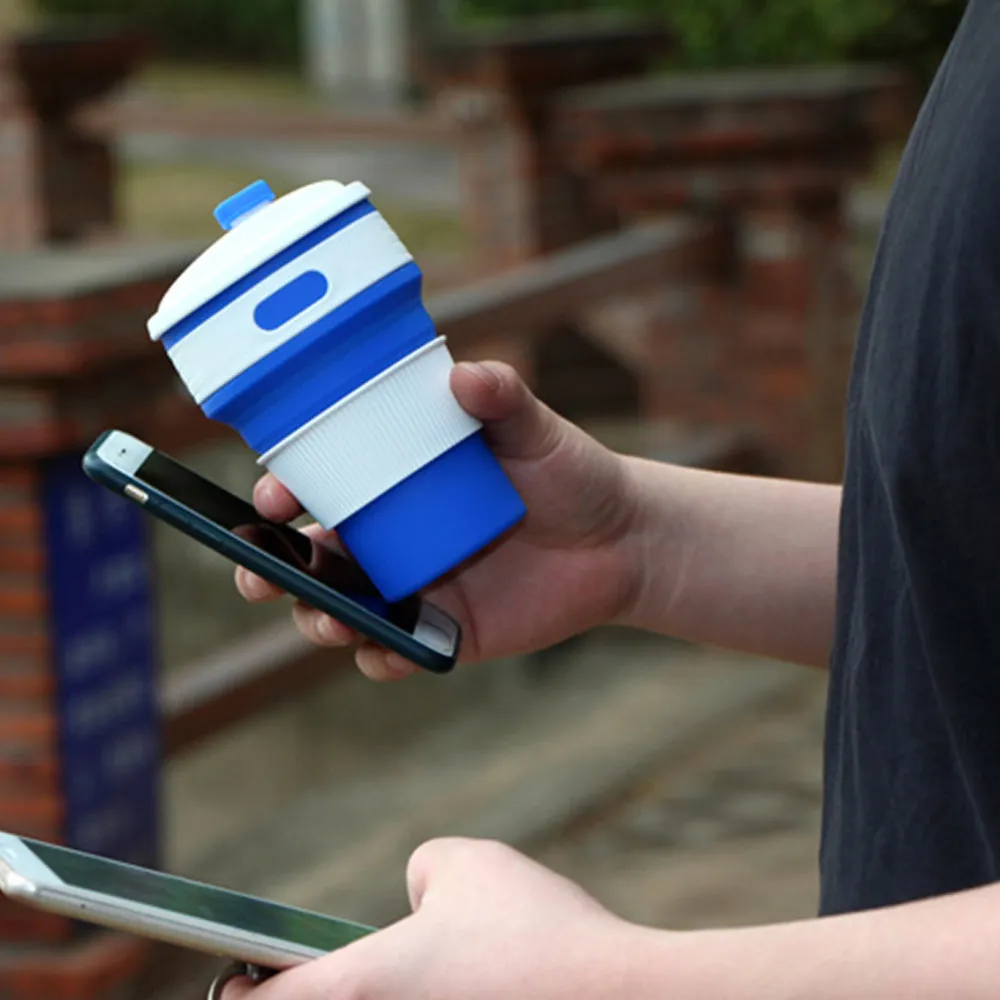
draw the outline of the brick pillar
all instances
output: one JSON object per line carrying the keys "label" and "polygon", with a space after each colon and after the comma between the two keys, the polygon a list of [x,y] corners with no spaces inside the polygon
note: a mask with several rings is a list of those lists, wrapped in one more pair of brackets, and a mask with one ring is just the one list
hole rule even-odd
{"label": "brick pillar", "polygon": [[731,333],[732,347],[730,360],[735,392],[747,418],[763,435],[788,468],[802,464],[811,448],[811,423],[809,409],[812,403],[813,374],[809,361],[804,327],[815,300],[808,231],[795,211],[785,206],[747,209],[741,216],[739,252],[741,274],[737,294],[738,308]]}
{"label": "brick pillar", "polygon": [[594,205],[587,179],[568,164],[553,130],[552,105],[554,95],[570,87],[642,72],[673,45],[669,34],[659,25],[581,26],[578,20],[548,29],[521,27],[450,40],[440,46],[435,82],[439,100],[459,122],[467,217],[484,268],[501,269],[562,248],[617,226],[617,215]]}
{"label": "brick pillar", "polygon": [[48,211],[46,238],[55,242],[72,241],[91,234],[100,234],[110,231],[118,222],[116,197],[117,183],[117,163],[108,140],[87,136],[65,122],[46,126],[39,135],[39,166],[43,202]]}
{"label": "brick pillar", "polygon": [[458,121],[463,180],[463,211],[483,270],[500,270],[564,248],[617,226],[616,214],[598,210],[591,201],[588,184],[557,157],[547,138],[547,118],[542,110],[529,111],[510,102],[504,95],[479,90],[450,95],[449,106]]}
{"label": "brick pillar", "polygon": [[840,467],[843,401],[857,304],[848,275],[838,201],[832,197],[824,207],[790,205],[749,209],[741,215],[741,272],[730,360],[738,397],[750,421],[761,429],[789,472],[814,478],[836,478]]}
{"label": "brick pillar", "polygon": [[145,46],[141,39],[119,33],[89,34],[74,40],[65,29],[51,36],[44,33],[19,35],[0,45],[0,250],[24,250],[52,241],[70,241],[108,230],[115,225],[115,160],[112,138],[87,135],[74,119],[79,107],[101,97],[124,79],[144,56]]}
{"label": "brick pillar", "polygon": [[664,311],[651,335],[650,412],[695,420],[740,422],[755,427],[774,454],[774,464],[787,473],[836,478],[841,464],[843,401],[859,305],[850,276],[842,203],[850,184],[870,169],[873,149],[906,120],[909,86],[898,74],[869,67],[762,72],[738,72],[673,79],[668,75],[637,82],[618,82],[562,95],[554,103],[554,128],[566,161],[592,178],[594,202],[618,211],[625,221],[667,211],[731,220],[740,236],[733,255],[734,273],[702,286],[698,295]]}
{"label": "brick pillar", "polygon": [[696,424],[732,424],[745,419],[737,404],[732,388],[733,377],[729,357],[736,306],[732,268],[734,252],[734,232],[731,223],[721,215],[716,221],[714,250],[703,271],[694,279],[660,288],[656,293],[657,307],[649,316],[643,341],[646,363],[641,378],[642,412],[647,418]]}
{"label": "brick pillar", "polygon": [[0,249],[23,250],[36,246],[45,240],[45,226],[40,197],[40,173],[37,168],[37,137],[30,118],[25,112],[0,106]]}
{"label": "brick pillar", "polygon": [[645,376],[640,382],[640,405],[645,418],[653,421],[687,419],[697,419],[694,412],[704,398],[702,389],[705,372],[700,357],[703,331],[701,303],[702,289],[695,287],[673,287],[662,291],[657,308],[651,317],[645,343],[648,364]]}
{"label": "brick pillar", "polygon": [[[45,560],[38,471],[29,465],[0,465],[0,612],[0,702],[5,716],[0,724],[0,813],[5,827],[43,838],[58,838],[61,833],[57,736],[52,710],[55,688],[50,668],[50,644],[43,624],[46,606],[44,579]],[[73,932],[69,921],[28,910],[0,898],[0,940],[7,942],[55,942],[67,940]]]}
{"label": "brick pillar", "polygon": [[808,208],[807,221],[813,236],[816,297],[816,311],[808,333],[813,366],[817,374],[818,389],[814,410],[816,422],[816,453],[821,459],[816,468],[817,478],[840,482],[843,475],[845,405],[862,302],[862,292],[855,279],[851,257],[852,249],[843,197],[839,196]]}
{"label": "brick pillar", "polygon": [[27,250],[48,242],[72,240],[111,229],[116,219],[114,195],[116,167],[108,142],[82,135],[65,125],[43,126],[24,110],[15,110],[6,115],[0,112],[0,248],[7,250]]}
{"label": "brick pillar", "polygon": [[[137,507],[88,481],[79,465],[83,450],[100,430],[117,426],[172,449],[188,434],[203,439],[219,429],[178,393],[173,370],[159,348],[149,342],[143,326],[168,284],[188,261],[188,253],[119,247],[115,250],[0,255],[0,829],[142,864],[159,863],[158,779],[160,767],[154,607],[147,517]],[[82,933],[78,925],[10,903],[0,906],[0,996],[23,1000],[71,996],[86,1000],[106,1000],[108,990],[133,983],[151,950],[146,942],[111,933]]]}
{"label": "brick pillar", "polygon": [[843,442],[843,408],[859,302],[850,275],[839,202],[834,197],[814,204],[769,204],[743,210],[722,231],[732,242],[722,267],[710,268],[699,282],[662,290],[643,343],[647,364],[641,380],[642,410],[648,419],[743,428],[754,432],[772,457],[773,468],[782,474],[830,480],[840,477]]}
{"label": "brick pillar", "polygon": [[478,266],[487,271],[502,270],[534,257],[540,252],[541,244],[533,222],[538,212],[538,193],[534,181],[536,169],[536,153],[532,132],[520,125],[499,97],[482,92],[451,95],[450,108],[458,121],[463,190],[462,205],[464,222],[473,239]]}

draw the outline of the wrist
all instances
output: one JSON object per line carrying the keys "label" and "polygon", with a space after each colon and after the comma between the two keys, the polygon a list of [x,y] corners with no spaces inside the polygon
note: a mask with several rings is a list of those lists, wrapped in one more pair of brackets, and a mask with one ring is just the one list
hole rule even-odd
{"label": "wrist", "polygon": [[649,506],[643,495],[642,481],[632,457],[615,453],[614,457],[618,465],[619,487],[619,523],[614,539],[619,569],[615,583],[620,596],[615,605],[615,612],[608,624],[634,628],[638,615],[638,609],[642,605],[649,575],[647,539],[648,530]]}
{"label": "wrist", "polygon": [[740,931],[697,931],[677,932],[627,924],[628,931],[610,946],[614,956],[598,990],[600,997],[627,997],[631,1000],[662,1000],[667,997],[680,1000],[753,1000],[772,995],[766,988],[754,994],[750,992],[741,948],[734,948],[731,939],[739,937]]}
{"label": "wrist", "polygon": [[[652,462],[622,455],[623,492],[627,498],[628,528],[621,538],[627,598],[618,617],[612,624],[658,632],[668,631],[672,618],[671,609],[676,601],[683,580],[686,561],[684,546],[685,534],[678,511],[665,509],[664,496],[672,491],[651,488],[650,477]],[[683,474],[683,469],[656,463],[656,475],[661,478],[665,475]]]}
{"label": "wrist", "polygon": [[670,932],[645,930],[641,940],[637,939],[633,952],[637,972],[632,983],[631,1000],[662,1000],[665,996],[681,1000],[758,1000],[763,997],[785,1000],[804,1000],[807,995],[794,990],[789,973],[788,955],[781,961],[775,961],[775,944],[771,932],[779,928],[749,928]]}
{"label": "wrist", "polygon": [[[568,965],[579,974],[567,978],[565,995],[568,1000],[661,1000],[665,997],[675,997],[680,1000],[694,999],[695,994],[685,994],[675,988],[679,980],[670,978],[684,935],[669,931],[647,928],[614,916],[612,924],[605,922],[589,942],[578,942],[579,952]],[[706,996],[699,996],[697,1000],[711,1000]]]}

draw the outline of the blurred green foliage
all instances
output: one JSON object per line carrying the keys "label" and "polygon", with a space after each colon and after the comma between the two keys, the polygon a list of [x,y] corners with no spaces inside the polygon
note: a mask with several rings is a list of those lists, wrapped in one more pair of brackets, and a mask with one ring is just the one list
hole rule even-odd
{"label": "blurred green foliage", "polygon": [[967,0],[543,0],[460,0],[464,15],[474,19],[533,16],[578,11],[629,10],[639,14],[663,16],[677,31],[680,44],[677,63],[694,68],[818,63],[857,59],[886,59],[905,63],[925,82],[932,76],[964,12]]}
{"label": "blurred green foliage", "polygon": [[[925,81],[934,72],[968,0],[459,0],[458,9],[468,19],[519,18],[611,9],[663,15],[677,30],[681,45],[678,63],[698,68],[828,62],[854,58],[898,60],[907,64]],[[300,53],[300,0],[35,0],[44,11],[55,14],[96,14],[126,16],[147,24],[168,53],[184,56],[294,64]]]}
{"label": "blurred green foliage", "polygon": [[42,13],[51,15],[98,16],[124,19],[147,28],[165,54],[195,59],[203,58],[242,62],[265,62],[277,65],[295,65],[300,55],[300,0],[35,0]]}

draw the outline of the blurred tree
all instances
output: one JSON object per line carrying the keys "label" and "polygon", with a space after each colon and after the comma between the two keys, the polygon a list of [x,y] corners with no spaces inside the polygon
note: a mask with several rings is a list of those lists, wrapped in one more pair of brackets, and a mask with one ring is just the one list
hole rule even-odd
{"label": "blurred tree", "polygon": [[881,20],[868,32],[854,36],[848,48],[849,55],[865,59],[893,59],[906,64],[925,84],[930,82],[964,13],[968,0],[880,0],[875,6],[883,8]]}
{"label": "blurred tree", "polygon": [[83,16],[94,15],[126,18],[147,28],[167,52],[176,56],[196,58],[201,57],[239,61],[263,61],[279,64],[296,64],[300,57],[300,0],[36,0],[37,5],[44,14]]}
{"label": "blurred tree", "polygon": [[902,60],[925,81],[934,72],[964,11],[967,0],[462,0],[461,9],[466,17],[523,17],[575,10],[626,9],[639,13],[664,15],[677,30],[681,41],[680,61],[686,66],[702,68],[737,66],[817,63],[854,58]]}
{"label": "blurred tree", "polygon": [[[465,18],[518,18],[604,9],[663,15],[677,28],[682,44],[681,63],[686,66],[707,68],[823,62],[853,58],[901,60],[925,81],[932,75],[965,8],[967,0],[434,0],[435,7],[456,8]],[[170,53],[203,57],[292,63],[300,60],[300,0],[34,0],[42,11],[55,14],[94,14],[126,16],[146,23]],[[413,0],[416,9],[430,0]]]}

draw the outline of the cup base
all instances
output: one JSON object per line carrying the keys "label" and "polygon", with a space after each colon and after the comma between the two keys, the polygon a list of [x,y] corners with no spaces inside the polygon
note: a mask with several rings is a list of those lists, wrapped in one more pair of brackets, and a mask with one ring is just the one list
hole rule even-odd
{"label": "cup base", "polygon": [[336,527],[342,541],[387,601],[394,602],[410,596],[437,580],[492,543],[524,518],[527,509],[486,443],[481,432],[476,432],[401,482]]}

